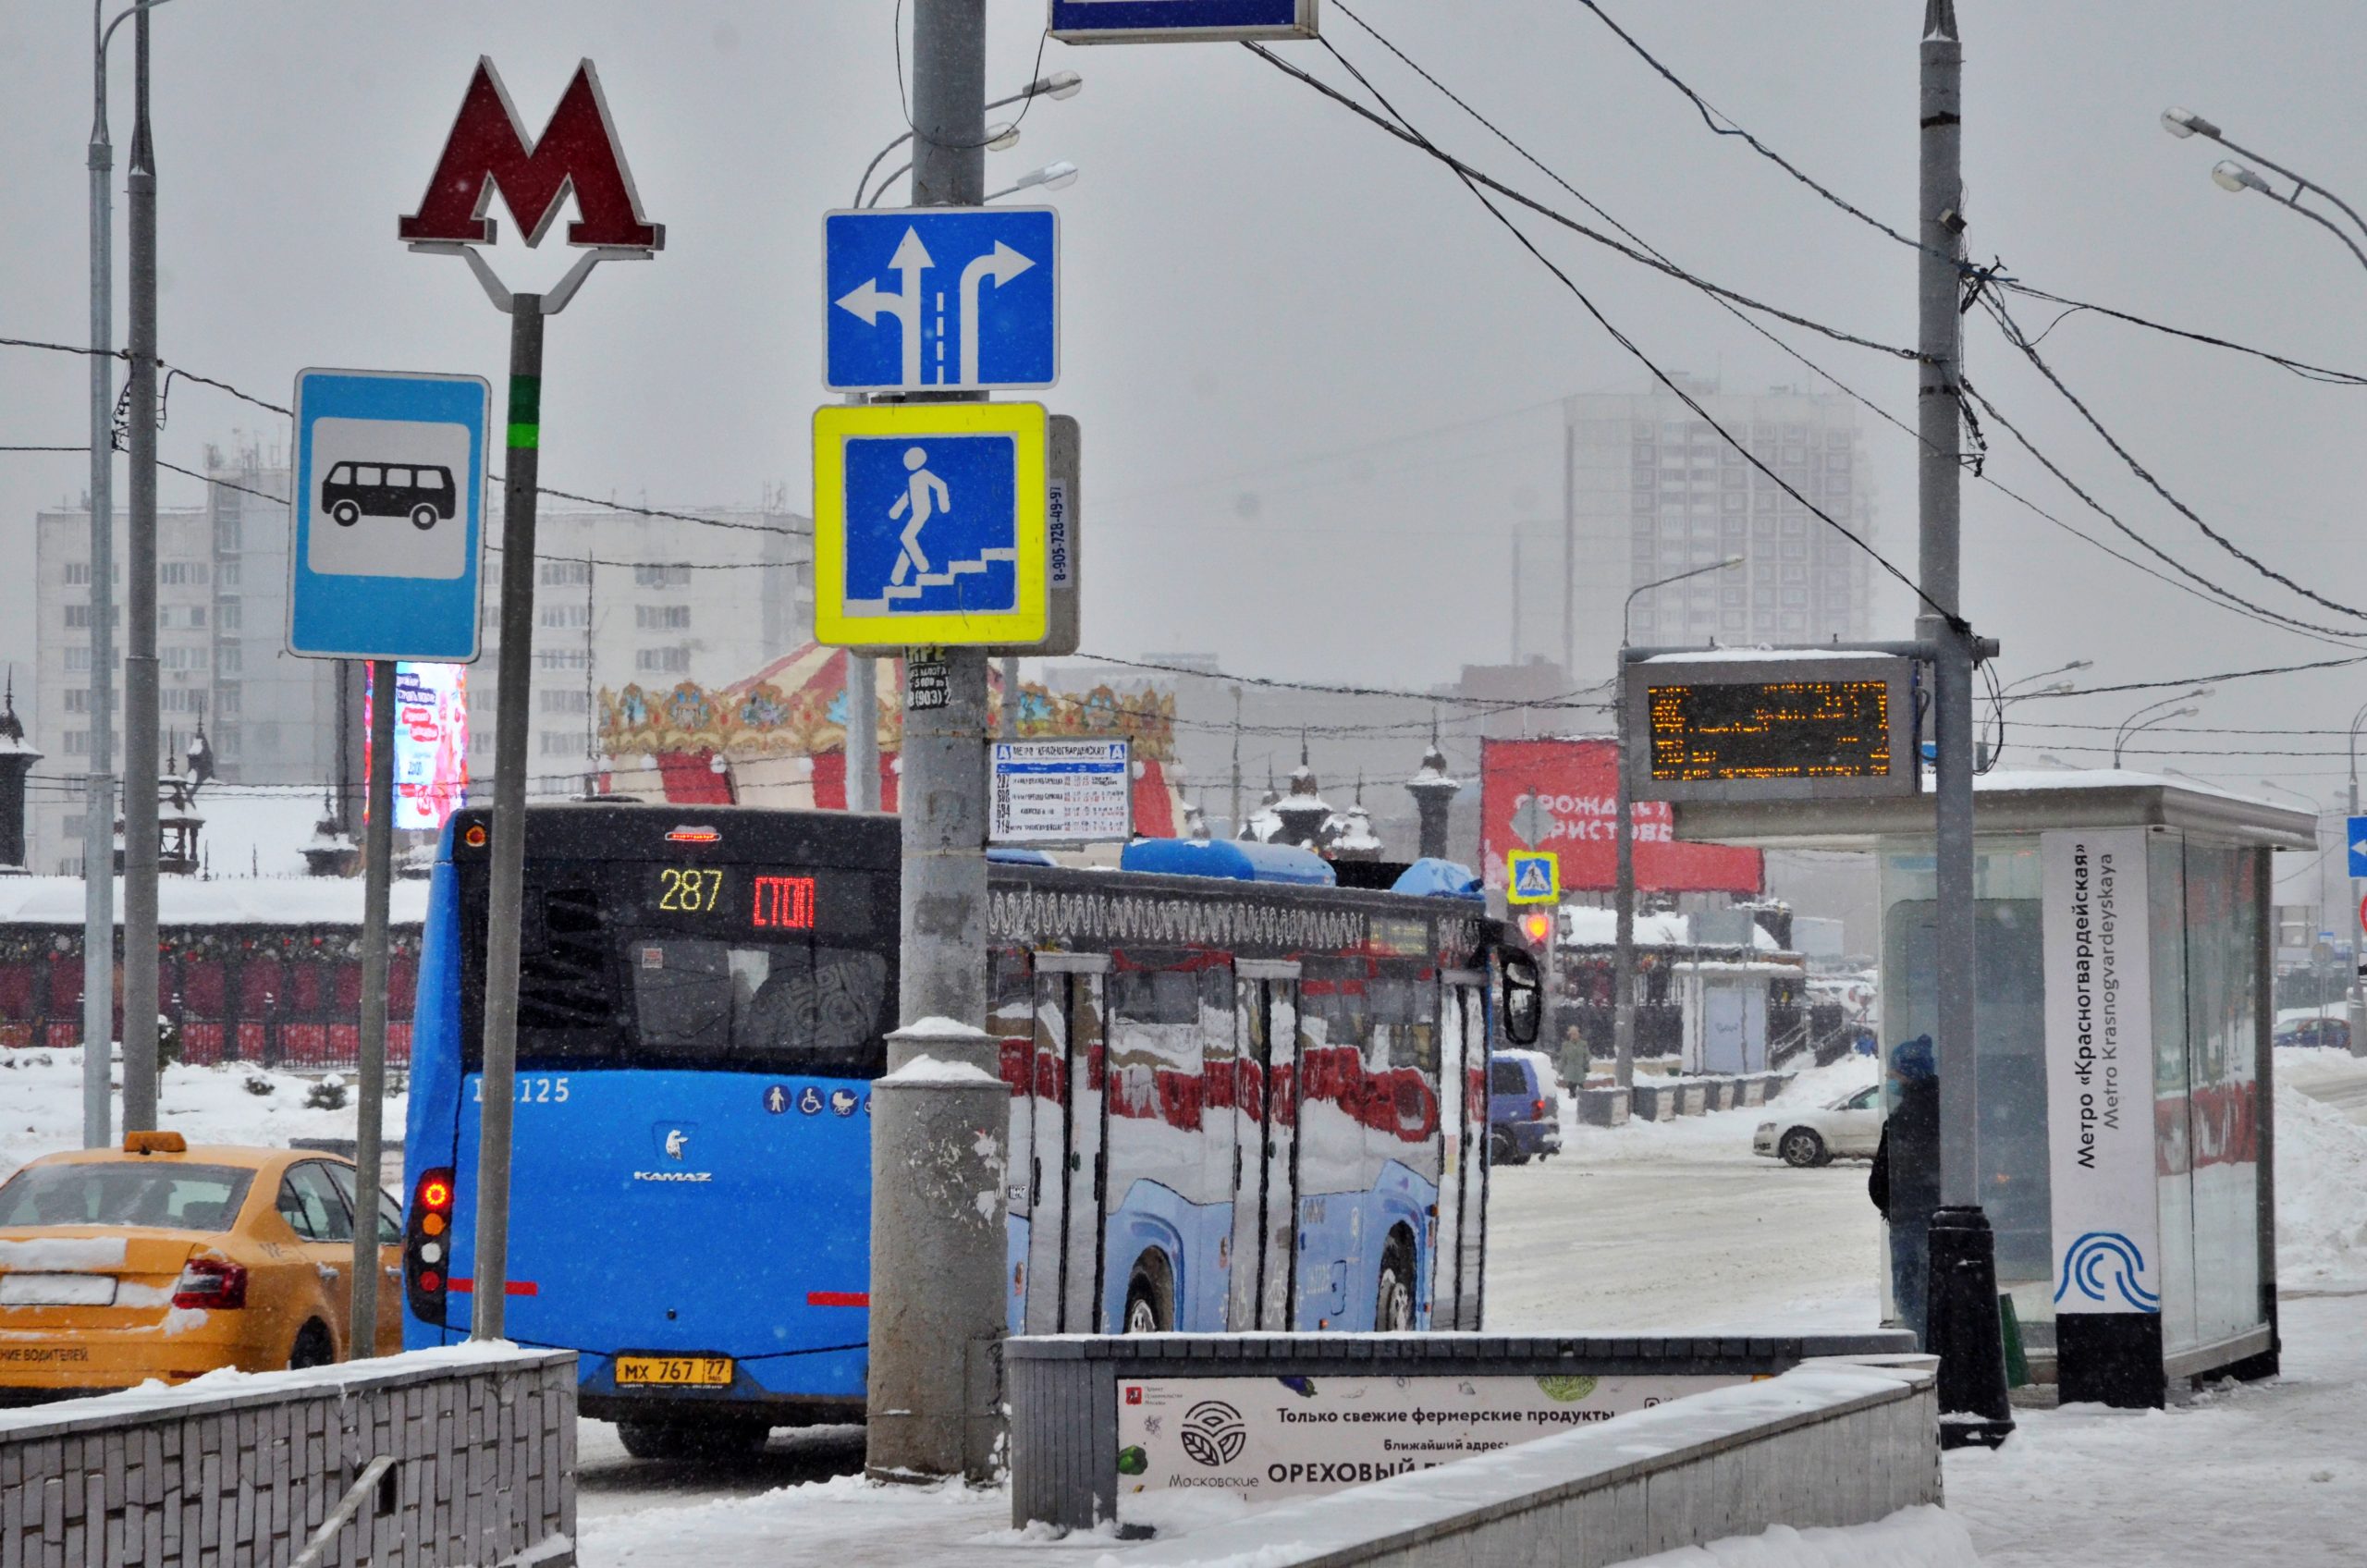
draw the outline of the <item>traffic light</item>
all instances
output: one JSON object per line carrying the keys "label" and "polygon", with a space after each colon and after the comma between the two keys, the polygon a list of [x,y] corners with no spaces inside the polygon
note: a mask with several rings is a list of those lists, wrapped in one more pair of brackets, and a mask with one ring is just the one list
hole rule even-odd
{"label": "traffic light", "polygon": [[1552,916],[1548,911],[1535,910],[1524,913],[1521,919],[1521,929],[1524,936],[1532,947],[1541,951],[1546,948],[1552,931]]}

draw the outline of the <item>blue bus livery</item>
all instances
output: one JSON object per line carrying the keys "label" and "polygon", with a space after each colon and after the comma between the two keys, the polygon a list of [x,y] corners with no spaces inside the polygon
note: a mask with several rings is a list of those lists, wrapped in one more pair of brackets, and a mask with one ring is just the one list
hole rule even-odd
{"label": "blue bus livery", "polygon": [[[1254,846],[1144,841],[1114,874],[996,859],[989,866],[990,1019],[1012,1106],[1009,1169],[1009,1324],[1013,1332],[1478,1328],[1485,1244],[1485,1094],[1497,927],[1468,900],[1338,888],[1316,856]],[[528,810],[507,1324],[513,1340],[578,1350],[583,1414],[619,1421],[628,1450],[643,1456],[743,1449],[772,1427],[862,1416],[866,1356],[870,1089],[895,1020],[899,836],[893,818],[846,814],[571,802]],[[468,810],[451,819],[435,865],[423,946],[406,1144],[405,1343],[414,1349],[465,1337],[472,1283],[490,815]]]}

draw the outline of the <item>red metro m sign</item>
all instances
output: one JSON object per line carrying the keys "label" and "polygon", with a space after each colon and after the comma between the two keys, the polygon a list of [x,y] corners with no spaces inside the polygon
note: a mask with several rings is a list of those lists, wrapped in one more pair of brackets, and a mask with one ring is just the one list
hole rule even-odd
{"label": "red metro m sign", "polygon": [[399,238],[411,243],[492,244],[497,224],[485,214],[497,186],[531,246],[538,245],[571,190],[580,216],[568,227],[567,242],[573,246],[656,251],[663,247],[664,227],[646,222],[591,60],[583,60],[539,138],[531,140],[489,57],[481,57],[418,212],[399,220]]}

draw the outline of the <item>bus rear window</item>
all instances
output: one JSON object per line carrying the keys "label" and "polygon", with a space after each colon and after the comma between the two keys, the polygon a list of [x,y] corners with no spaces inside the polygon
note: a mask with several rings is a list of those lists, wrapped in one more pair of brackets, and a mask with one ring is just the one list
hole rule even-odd
{"label": "bus rear window", "polygon": [[804,943],[757,943],[652,932],[625,937],[623,956],[632,991],[638,1059],[648,1060],[681,1059],[783,1071],[864,1071],[871,1067],[888,998],[889,963],[884,953]]}

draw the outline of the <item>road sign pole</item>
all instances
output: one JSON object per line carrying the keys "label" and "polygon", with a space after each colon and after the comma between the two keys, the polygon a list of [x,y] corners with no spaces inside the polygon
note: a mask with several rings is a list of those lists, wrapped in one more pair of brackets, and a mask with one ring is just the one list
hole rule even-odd
{"label": "road sign pole", "polygon": [[524,839],[533,657],[540,405],[544,340],[543,298],[536,293],[512,295],[504,508],[495,761],[496,773],[486,958],[481,1112],[471,1338],[494,1341],[504,1337]]}
{"label": "road sign pole", "polygon": [[1613,1048],[1615,1083],[1621,1089],[1632,1088],[1636,1022],[1635,1000],[1636,964],[1634,925],[1637,889],[1634,860],[1633,789],[1629,772],[1631,734],[1625,693],[1626,673],[1623,661],[1613,700],[1617,731],[1614,831],[1616,868],[1613,988]]}
{"label": "road sign pole", "polygon": [[[992,1475],[999,1448],[1003,1293],[1004,1168],[1009,1113],[986,1023],[987,653],[951,646],[908,653],[902,739],[900,1019],[904,1025],[937,1017],[967,1026],[962,1036],[929,1039],[926,1055],[943,1065],[933,1074],[906,1070],[898,1046],[874,1099],[872,1256],[866,1471],[880,1480]],[[986,0],[914,0],[913,205],[979,205],[984,194]]]}
{"label": "road sign pole", "polygon": [[1935,1006],[1940,1104],[1940,1209],[1931,1218],[1925,1348],[1941,1358],[1939,1399],[1944,1445],[2001,1442],[2011,1430],[1995,1282],[1994,1237],[1979,1199],[1972,694],[1975,646],[1960,604],[1960,267],[1964,196],[1961,170],[1961,46],[1953,0],[1928,0],[1919,47],[1919,580],[1928,602],[1918,629],[1921,639],[1936,644],[1934,728],[1937,754]]}
{"label": "road sign pole", "polygon": [[350,1356],[375,1355],[380,1266],[375,1199],[380,1187],[387,1012],[388,930],[393,832],[393,765],[398,702],[395,661],[379,658],[369,663],[371,707],[363,854],[364,890],[356,1151],[358,1206],[354,1219],[350,1270]]}

